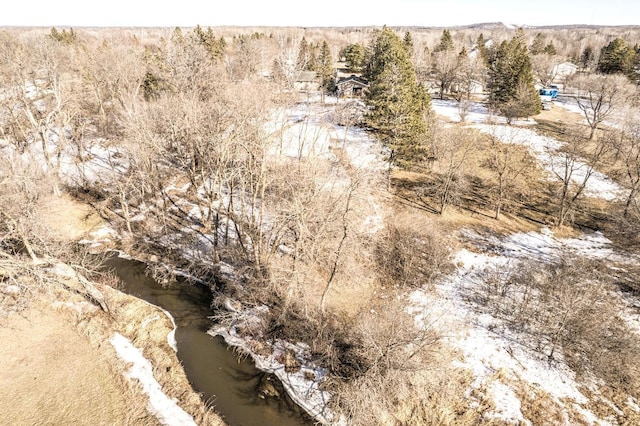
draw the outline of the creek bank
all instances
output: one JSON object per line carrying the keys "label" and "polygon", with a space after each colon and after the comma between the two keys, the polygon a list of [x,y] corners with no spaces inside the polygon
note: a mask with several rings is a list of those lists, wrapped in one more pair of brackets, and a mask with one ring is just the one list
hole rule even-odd
{"label": "creek bank", "polygon": [[321,388],[328,375],[327,370],[310,362],[309,347],[303,343],[294,344],[279,339],[275,340],[266,340],[261,331],[266,329],[265,322],[269,310],[267,306],[245,309],[236,308],[237,303],[227,299],[224,305],[228,313],[232,316],[227,325],[215,325],[209,329],[208,333],[213,336],[222,336],[227,344],[238,349],[252,358],[257,368],[276,376],[290,397],[316,421],[324,425],[345,423],[343,419],[337,419],[327,406],[331,398],[330,393]]}
{"label": "creek bank", "polygon": [[115,272],[124,283],[124,291],[170,313],[177,326],[175,336],[178,350],[177,354],[193,389],[200,393],[203,401],[214,408],[231,425],[261,426],[266,425],[299,426],[312,424],[311,420],[306,417],[279,385],[278,381],[271,378],[272,372],[259,370],[246,358],[239,358],[237,353],[227,345],[222,337],[213,337],[206,333],[212,326],[210,305],[212,298],[210,288],[201,285],[173,282],[165,286],[161,285],[146,274],[146,265],[140,261],[113,256],[106,265]]}

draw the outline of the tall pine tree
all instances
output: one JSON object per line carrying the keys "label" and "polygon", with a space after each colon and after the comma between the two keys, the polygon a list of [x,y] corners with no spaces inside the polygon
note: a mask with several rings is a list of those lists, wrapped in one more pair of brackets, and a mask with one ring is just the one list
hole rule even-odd
{"label": "tall pine tree", "polygon": [[619,73],[631,76],[636,53],[633,47],[626,45],[625,41],[620,38],[616,38],[607,45],[602,48],[596,71],[606,74],[612,74]]}
{"label": "tall pine tree", "polygon": [[452,37],[448,29],[444,29],[442,34],[440,42],[436,47],[434,50],[434,53],[445,51],[450,51],[454,49],[454,45]]}
{"label": "tall pine tree", "polygon": [[359,43],[347,45],[340,53],[340,54],[344,59],[349,70],[354,71],[360,71],[365,64],[366,51],[365,46]]}
{"label": "tall pine tree", "polygon": [[419,137],[426,132],[426,125],[423,116],[424,111],[430,107],[430,100],[424,88],[416,82],[415,71],[411,62],[404,43],[392,30],[385,27],[378,34],[371,47],[369,61],[365,69],[365,76],[370,82],[370,87],[367,96],[367,102],[371,108],[366,118],[369,126],[377,131],[383,141],[393,152],[392,156],[408,158],[416,153]]}
{"label": "tall pine tree", "polygon": [[335,68],[333,58],[330,49],[326,40],[324,40],[321,46],[318,61],[318,75],[321,81],[323,88],[327,91],[333,91],[335,86]]}
{"label": "tall pine tree", "polygon": [[514,118],[535,115],[541,111],[541,104],[538,92],[535,88],[532,67],[524,37],[524,32],[520,30],[510,41],[503,41],[490,59],[488,78],[489,100],[490,105],[506,116],[509,122]]}
{"label": "tall pine tree", "polygon": [[414,47],[413,39],[410,32],[408,31],[407,31],[404,36],[403,41],[405,47],[410,57],[413,57]]}
{"label": "tall pine tree", "polygon": [[477,50],[484,65],[487,65],[490,57],[489,50],[487,47],[487,42],[484,38],[483,34],[481,32],[477,39],[475,44]]}
{"label": "tall pine tree", "polygon": [[538,55],[543,53],[544,51],[545,45],[545,41],[543,36],[542,33],[538,32],[535,37],[530,48],[530,53],[533,55]]}

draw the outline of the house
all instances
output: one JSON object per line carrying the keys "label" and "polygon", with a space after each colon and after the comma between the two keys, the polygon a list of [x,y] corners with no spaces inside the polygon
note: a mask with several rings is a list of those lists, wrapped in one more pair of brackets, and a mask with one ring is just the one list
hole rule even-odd
{"label": "house", "polygon": [[318,91],[320,88],[321,83],[316,72],[314,71],[301,71],[298,75],[294,82],[294,89],[301,92]]}
{"label": "house", "polygon": [[578,66],[569,62],[562,62],[562,63],[555,65],[552,70],[552,75],[554,76],[554,80],[557,79],[562,79],[572,75],[576,73],[578,69]]}
{"label": "house", "polygon": [[354,74],[350,75],[352,76],[340,78],[336,83],[336,92],[338,97],[343,98],[355,98],[362,97],[367,90],[368,90],[369,84],[367,80]]}
{"label": "house", "polygon": [[[468,57],[472,59],[476,59],[477,58],[480,51],[478,45],[474,44],[469,52]],[[489,39],[484,42],[484,46],[487,50],[488,49],[492,48],[494,45],[493,39]]]}

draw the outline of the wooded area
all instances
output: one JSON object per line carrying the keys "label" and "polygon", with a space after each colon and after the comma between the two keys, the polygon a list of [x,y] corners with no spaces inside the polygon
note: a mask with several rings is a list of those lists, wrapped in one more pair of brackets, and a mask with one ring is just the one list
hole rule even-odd
{"label": "wooded area", "polygon": [[[92,276],[86,247],[64,244],[45,226],[45,200],[65,194],[90,205],[117,234],[116,248],[144,260],[158,279],[172,280],[177,274],[210,287],[214,295],[213,313],[217,324],[236,325],[240,316],[266,306],[258,324],[239,327],[258,353],[268,354],[270,342],[280,340],[307,345],[307,360],[328,371],[326,377],[309,379],[331,394],[327,409],[350,424],[491,424],[494,405],[487,385],[475,386],[473,374],[455,362],[458,352],[447,340],[450,324],[438,323],[438,309],[417,316],[409,301],[415,291],[424,291],[437,306],[439,290],[462,264],[454,255],[464,248],[481,250],[469,232],[501,238],[544,228],[568,237],[597,230],[632,258],[638,254],[640,170],[639,31],[632,28],[550,28],[510,30],[501,26],[459,29],[351,28],[197,28],[184,29],[8,29],[0,31],[0,291],[26,273],[42,274],[42,265],[63,261]],[[581,253],[568,250],[561,258],[520,260],[505,272],[482,270],[485,287],[464,290],[464,300],[500,321],[499,328],[550,363],[568,363],[589,389],[591,376],[601,381],[596,390],[617,404],[619,413],[595,398],[584,406],[605,418],[632,425],[640,413],[624,400],[638,398],[640,347],[634,325],[617,316],[623,291],[637,317],[638,265],[608,258],[592,269]],[[536,424],[547,424],[543,417],[579,419],[580,413],[545,394],[539,407],[523,385],[517,389],[524,415]],[[575,104],[572,113],[555,104],[546,115],[537,89],[554,85]],[[620,189],[616,198],[600,198],[590,187],[599,175]],[[361,90],[335,96],[340,77],[358,76]],[[532,146],[533,137],[548,137],[543,153]],[[436,108],[453,107],[457,118],[442,118]],[[486,252],[500,245],[487,237]],[[88,283],[83,291],[99,302]],[[486,122],[473,121],[481,110]]]}

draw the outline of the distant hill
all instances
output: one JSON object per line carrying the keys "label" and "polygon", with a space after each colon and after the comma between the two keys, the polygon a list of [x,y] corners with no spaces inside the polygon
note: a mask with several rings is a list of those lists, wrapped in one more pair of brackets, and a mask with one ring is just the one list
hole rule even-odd
{"label": "distant hill", "polygon": [[539,29],[554,29],[558,30],[567,29],[591,29],[614,28],[623,28],[636,29],[640,28],[640,25],[601,25],[579,24],[547,25],[538,26],[523,24],[515,24],[500,22],[488,22],[484,23],[477,23],[465,25],[449,26],[403,26],[394,27],[392,28],[413,29],[423,29],[446,28],[457,30],[473,29],[491,31],[491,30],[508,29],[506,30],[521,28],[530,29],[534,28]]}

